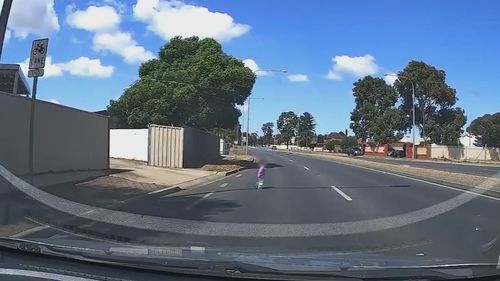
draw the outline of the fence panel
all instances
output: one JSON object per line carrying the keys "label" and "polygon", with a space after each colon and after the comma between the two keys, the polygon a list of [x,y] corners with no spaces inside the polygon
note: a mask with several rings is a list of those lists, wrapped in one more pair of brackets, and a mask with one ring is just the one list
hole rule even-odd
{"label": "fence panel", "polygon": [[149,128],[149,144],[148,153],[149,157],[148,162],[149,165],[171,168],[182,168],[183,166],[183,128],[166,126],[150,125]]}

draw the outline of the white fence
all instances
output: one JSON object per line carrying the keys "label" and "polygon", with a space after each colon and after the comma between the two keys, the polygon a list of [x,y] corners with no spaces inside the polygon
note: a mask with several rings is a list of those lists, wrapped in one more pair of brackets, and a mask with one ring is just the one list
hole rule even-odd
{"label": "white fence", "polygon": [[431,158],[436,158],[456,160],[482,161],[500,161],[500,148],[487,148],[471,146],[451,146],[431,145]]}
{"label": "white fence", "polygon": [[148,161],[148,129],[111,129],[110,132],[110,157],[117,158],[129,159],[143,161]]}

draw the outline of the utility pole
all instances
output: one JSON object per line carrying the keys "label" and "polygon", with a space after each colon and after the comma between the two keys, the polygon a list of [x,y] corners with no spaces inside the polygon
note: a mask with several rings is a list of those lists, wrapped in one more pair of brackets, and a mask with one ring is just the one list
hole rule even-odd
{"label": "utility pole", "polygon": [[[250,107],[250,100],[253,99],[264,99],[262,98],[254,98],[248,97],[247,117],[247,127],[246,134],[247,132],[246,140],[246,144],[245,151],[247,155],[248,153],[248,149],[249,133]],[[258,72],[275,72],[286,73],[289,71],[285,70],[266,69],[258,69],[253,71],[254,75],[255,74]]]}
{"label": "utility pole", "polygon": [[0,62],[3,48],[5,35],[7,27],[8,20],[10,13],[12,2],[14,0],[4,0],[3,3],[2,9],[0,15]]}
{"label": "utility pole", "polygon": [[247,111],[247,120],[246,137],[246,142],[245,153],[248,154],[248,149],[249,135],[249,131],[250,113],[250,104],[251,98],[248,98]]}

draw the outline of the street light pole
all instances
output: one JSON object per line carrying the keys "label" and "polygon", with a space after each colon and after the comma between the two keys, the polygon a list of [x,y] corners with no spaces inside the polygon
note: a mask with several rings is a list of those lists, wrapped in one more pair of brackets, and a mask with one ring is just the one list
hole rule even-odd
{"label": "street light pole", "polygon": [[299,147],[299,138],[300,122],[300,115],[298,115],[297,122],[297,130],[296,143],[298,149]]}
{"label": "street light pole", "polygon": [[248,99],[247,110],[247,123],[246,138],[246,142],[245,153],[248,154],[248,149],[249,135],[249,131],[250,113],[250,104],[251,98]]}
{"label": "street light pole", "polygon": [[[247,111],[247,133],[246,140],[245,153],[248,154],[248,149],[249,135],[249,131],[250,113],[250,100],[252,99],[251,97],[248,98]],[[285,73],[289,72],[286,70],[281,70],[267,69],[258,69],[253,71],[254,75],[255,74],[258,72],[275,72]],[[262,98],[253,98],[253,99],[264,99]]]}
{"label": "street light pole", "polygon": [[412,95],[413,121],[413,144],[412,155],[412,159],[415,159],[416,151],[416,138],[415,133],[416,129],[415,118],[415,88],[414,84],[410,79],[409,81],[411,82],[412,86]]}
{"label": "street light pole", "polygon": [[415,132],[416,134],[415,107],[415,86],[413,82],[410,78],[403,76],[399,76],[395,74],[386,74],[383,76],[391,76],[395,77],[400,80],[400,77],[406,78],[411,84],[412,86],[412,132],[413,142],[412,155],[412,159],[415,159],[416,151],[416,137]]}

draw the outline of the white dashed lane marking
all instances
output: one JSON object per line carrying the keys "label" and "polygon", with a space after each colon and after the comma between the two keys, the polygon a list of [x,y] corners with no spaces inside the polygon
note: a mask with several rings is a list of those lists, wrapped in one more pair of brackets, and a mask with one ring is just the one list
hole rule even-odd
{"label": "white dashed lane marking", "polygon": [[202,197],[205,199],[214,194],[215,193],[211,192],[206,194]]}
{"label": "white dashed lane marking", "polygon": [[234,177],[241,177],[242,175],[243,174],[238,174]]}
{"label": "white dashed lane marking", "polygon": [[229,184],[227,183],[223,183],[219,186],[221,187],[225,187]]}
{"label": "white dashed lane marking", "polygon": [[304,166],[303,165],[304,169],[309,170],[310,170],[308,167]]}
{"label": "white dashed lane marking", "polygon": [[294,160],[290,159],[289,160],[290,162],[294,162]]}
{"label": "white dashed lane marking", "polygon": [[350,197],[342,191],[336,187],[335,186],[331,186],[333,189],[345,199],[348,201],[352,201],[352,198]]}
{"label": "white dashed lane marking", "polygon": [[191,210],[192,209],[203,201],[203,199],[205,199],[209,197],[215,193],[211,192],[209,193],[208,193],[202,196],[202,198],[200,198],[189,205],[185,208],[187,210]]}

